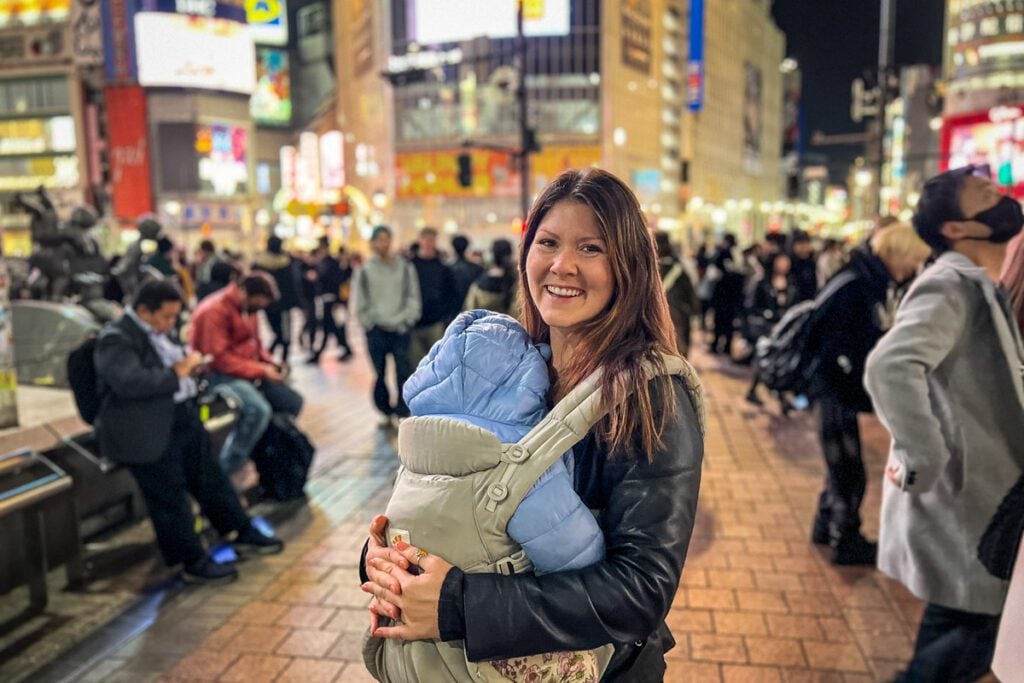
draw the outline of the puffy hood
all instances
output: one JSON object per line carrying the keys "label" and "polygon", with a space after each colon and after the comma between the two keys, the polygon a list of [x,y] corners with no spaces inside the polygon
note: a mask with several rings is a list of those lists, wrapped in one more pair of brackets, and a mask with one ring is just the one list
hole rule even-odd
{"label": "puffy hood", "polygon": [[547,360],[550,356],[550,347],[532,343],[523,327],[511,317],[484,310],[471,310],[459,315],[403,387],[403,397],[414,416],[444,416],[462,420],[491,431],[503,442],[516,441],[543,418],[547,411],[546,398],[549,387]]}
{"label": "puffy hood", "polygon": [[280,270],[288,267],[292,260],[291,256],[286,253],[276,254],[269,252],[265,252],[258,255],[253,264],[268,271]]}

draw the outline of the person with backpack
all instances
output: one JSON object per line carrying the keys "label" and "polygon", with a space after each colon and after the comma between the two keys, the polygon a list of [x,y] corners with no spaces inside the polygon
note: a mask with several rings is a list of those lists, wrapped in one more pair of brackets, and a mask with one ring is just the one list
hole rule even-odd
{"label": "person with backpack", "polygon": [[482,309],[515,317],[518,313],[517,298],[518,279],[513,260],[513,250],[511,242],[504,239],[497,239],[491,244],[492,260],[491,266],[479,276],[469,289],[464,306],[466,310]]}
{"label": "person with backpack", "polygon": [[107,325],[96,340],[93,358],[96,380],[95,423],[102,456],[127,466],[142,494],[164,559],[168,566],[183,565],[182,576],[189,583],[226,583],[239,577],[234,565],[217,563],[203,546],[195,531],[194,518],[186,494],[191,494],[220,534],[234,536],[233,544],[240,553],[278,554],[284,547],[282,540],[266,535],[252,525],[227,478],[212,455],[209,436],[199,417],[195,376],[204,366],[201,354],[188,351],[172,336],[185,299],[179,288],[170,280],[155,280],[141,286],[132,305],[120,319]]}
{"label": "person with backpack", "polygon": [[276,362],[264,348],[259,336],[258,313],[272,304],[279,297],[274,281],[266,272],[254,271],[233,284],[202,301],[194,312],[190,334],[191,345],[197,351],[211,356],[209,382],[217,390],[232,396],[239,403],[239,419],[224,445],[219,457],[222,466],[227,473],[235,472],[246,463],[276,412],[298,417],[303,405],[303,397],[286,384],[287,366]]}
{"label": "person with backpack", "polygon": [[[764,274],[759,277],[749,295],[746,305],[746,318],[744,324],[744,333],[751,348],[755,350],[757,342],[760,338],[771,334],[773,327],[780,321],[787,310],[798,301],[799,293],[791,278],[791,259],[786,253],[780,252],[769,256],[764,263]],[[761,382],[760,372],[755,362],[751,385],[745,398],[748,402],[759,406],[763,403],[757,393],[757,389]],[[791,408],[789,401],[779,392],[778,397],[782,406],[782,411],[785,416]]]}
{"label": "person with backpack", "polygon": [[742,259],[736,248],[737,242],[735,235],[727,233],[722,239],[711,261],[708,273],[712,283],[710,306],[714,311],[713,340],[710,347],[711,353],[731,356],[732,345],[736,319],[740,312],[743,303],[745,278]]}
{"label": "person with backpack", "polygon": [[[379,414],[378,427],[384,429],[392,426],[392,421],[409,416],[408,409],[401,396],[401,388],[412,373],[410,350],[412,328],[421,316],[421,302],[418,277],[414,268],[408,260],[392,253],[392,230],[385,226],[376,226],[371,235],[372,255],[355,274],[353,287],[355,299],[356,316],[366,333],[368,352],[376,374],[373,398]],[[386,379],[387,358],[390,354],[393,359],[397,376],[398,396],[392,399]]]}
{"label": "person with backpack", "polygon": [[[703,400],[700,385],[689,366],[680,358],[656,261],[654,243],[634,194],[620,179],[596,167],[563,172],[539,195],[527,220],[519,269],[523,299],[521,320],[533,343],[550,343],[552,355],[549,366],[552,400],[559,401],[579,390],[590,394],[608,415],[594,423],[587,419],[570,420],[574,431],[554,430],[573,447],[574,489],[587,507],[596,510],[606,549],[604,559],[576,571],[547,574],[467,571],[470,567],[455,568],[430,549],[400,542],[391,547],[385,516],[374,519],[362,568],[363,590],[371,594],[371,634],[407,642],[437,639],[472,663],[612,645],[612,655],[604,669],[604,680],[639,681],[661,680],[665,672],[665,655],[676,643],[664,621],[677,591],[695,517],[703,451]],[[530,448],[505,456],[529,461]],[[398,626],[380,626],[381,616],[402,621]],[[508,488],[492,487],[490,494],[503,499]],[[669,374],[667,356],[684,374]]]}
{"label": "person with backpack", "polygon": [[989,671],[1007,588],[1005,579],[990,574],[979,557],[979,546],[998,509],[1024,471],[1024,344],[1006,291],[998,284],[1008,242],[1022,231],[1024,212],[1016,198],[1003,194],[984,168],[968,166],[943,173],[925,182],[913,220],[916,231],[938,257],[906,293],[893,326],[868,358],[866,382],[880,419],[893,435],[883,488],[878,568],[926,603],[912,659],[897,681],[975,681]]}
{"label": "person with backpack", "polygon": [[827,469],[825,486],[819,497],[818,510],[813,524],[812,539],[814,543],[831,546],[833,563],[839,565],[874,565],[878,546],[862,536],[860,509],[866,485],[866,476],[862,456],[857,413],[872,412],[872,403],[862,384],[868,355],[891,324],[890,293],[898,286],[910,280],[929,256],[930,250],[917,236],[909,224],[901,224],[878,234],[861,248],[853,252],[851,260],[826,286],[815,302],[808,321],[809,329],[802,365],[809,380],[805,393],[818,403],[819,436]]}
{"label": "person with backpack", "polygon": [[685,357],[689,352],[691,337],[692,318],[700,311],[700,304],[696,290],[684,263],[675,252],[670,242],[668,234],[659,230],[655,235],[659,272],[667,300],[676,335],[678,353]]}

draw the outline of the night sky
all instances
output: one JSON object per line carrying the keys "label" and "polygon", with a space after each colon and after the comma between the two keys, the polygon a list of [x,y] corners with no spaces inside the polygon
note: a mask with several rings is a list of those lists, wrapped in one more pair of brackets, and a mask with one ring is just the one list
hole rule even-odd
{"label": "night sky", "polygon": [[[829,134],[863,131],[863,124],[856,124],[850,118],[850,87],[854,78],[863,77],[865,69],[874,70],[877,66],[880,0],[775,0],[773,10],[776,22],[787,36],[787,54],[798,61],[803,72],[803,126],[801,134],[805,154],[827,154],[833,182],[841,181],[850,162],[863,151],[863,147],[810,147],[809,136],[817,129]],[[941,65],[945,0],[894,0],[897,4],[895,55],[898,65],[921,64]]]}

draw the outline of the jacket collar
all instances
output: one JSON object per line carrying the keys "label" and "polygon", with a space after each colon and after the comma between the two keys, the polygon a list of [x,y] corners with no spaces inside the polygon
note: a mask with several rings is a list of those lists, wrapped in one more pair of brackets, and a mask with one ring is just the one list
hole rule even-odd
{"label": "jacket collar", "polygon": [[1021,331],[1017,328],[1016,321],[999,300],[998,284],[989,277],[986,270],[978,266],[966,256],[954,251],[948,251],[941,255],[932,267],[952,270],[962,277],[971,281],[980,288],[989,307],[995,331],[1007,361],[1020,403],[1024,407],[1024,344],[1021,337]]}

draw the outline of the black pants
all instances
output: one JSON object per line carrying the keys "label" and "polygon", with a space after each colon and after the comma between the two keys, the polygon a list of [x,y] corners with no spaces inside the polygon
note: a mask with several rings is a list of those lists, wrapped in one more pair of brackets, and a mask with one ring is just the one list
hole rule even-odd
{"label": "black pants", "polygon": [[[401,394],[402,387],[412,372],[410,355],[411,334],[407,332],[402,334],[372,328],[367,334],[368,351],[377,376],[374,391],[374,401],[377,409],[384,414],[405,417],[410,414]],[[392,401],[386,382],[386,360],[388,355],[392,356],[395,364],[399,394],[396,401]]]}
{"label": "black pants", "polygon": [[267,318],[268,323],[274,334],[274,339],[270,347],[269,352],[273,355],[278,347],[283,350],[282,360],[287,361],[292,337],[291,309],[282,309],[272,305],[266,309],[265,313]]}
{"label": "black pants", "polygon": [[860,509],[866,486],[866,474],[862,458],[857,413],[832,396],[826,394],[819,399],[819,434],[827,468],[825,488],[820,495],[818,509],[820,519],[828,524],[830,536],[833,544],[859,533],[861,524]]}
{"label": "black pants", "polygon": [[190,401],[176,405],[170,441],[160,460],[153,463],[128,465],[146,503],[162,555],[169,566],[180,564],[190,565],[202,559],[206,552],[196,533],[193,513],[186,494],[191,494],[199,504],[203,513],[222,535],[247,528],[250,522],[233,488],[212,453],[209,437],[200,421],[195,403]]}
{"label": "black pants", "polygon": [[999,616],[971,613],[943,607],[935,604],[928,604],[922,617],[913,657],[906,670],[895,680],[899,683],[971,683],[989,671],[993,657],[999,621]]}
{"label": "black pants", "polygon": [[323,303],[322,317],[320,321],[320,327],[322,331],[322,336],[319,346],[315,348],[314,354],[318,356],[323,353],[328,343],[329,338],[334,337],[337,341],[339,349],[350,350],[350,348],[347,338],[346,324],[337,325],[335,318],[335,311],[339,306],[344,307],[344,305],[335,300],[329,300],[324,296]]}
{"label": "black pants", "polygon": [[712,352],[729,354],[731,351],[732,342],[735,331],[735,319],[737,312],[736,307],[727,303],[714,306],[714,324],[713,333]]}

